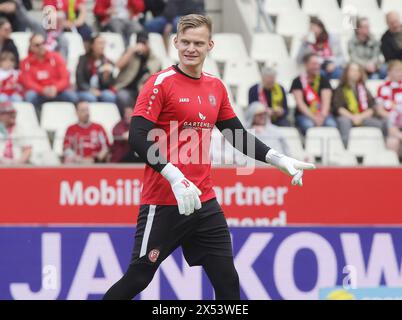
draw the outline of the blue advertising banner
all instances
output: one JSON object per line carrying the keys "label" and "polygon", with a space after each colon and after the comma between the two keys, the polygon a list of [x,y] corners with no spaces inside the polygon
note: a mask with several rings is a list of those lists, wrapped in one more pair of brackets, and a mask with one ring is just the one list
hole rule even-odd
{"label": "blue advertising banner", "polygon": [[[320,299],[320,289],[338,287],[347,288],[377,288],[381,286],[402,288],[402,228],[345,228],[311,227],[281,228],[232,228],[235,263],[239,274],[243,299]],[[134,239],[135,228],[129,227],[0,227],[0,299],[99,299],[108,288],[121,277],[128,264]],[[144,299],[213,299],[213,290],[206,276],[200,267],[189,268],[179,248],[174,254],[163,262],[150,285],[138,298]]]}

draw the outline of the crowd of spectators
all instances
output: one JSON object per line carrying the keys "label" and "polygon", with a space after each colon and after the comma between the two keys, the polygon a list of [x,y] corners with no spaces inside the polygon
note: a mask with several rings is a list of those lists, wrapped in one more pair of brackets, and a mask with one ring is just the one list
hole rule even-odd
{"label": "crowd of spectators", "polygon": [[[15,119],[16,109],[12,106],[13,102],[27,101],[33,104],[39,120],[43,103],[51,101],[64,101],[76,104],[78,123],[68,128],[64,141],[64,151],[62,160],[66,163],[117,162],[138,162],[136,155],[130,154],[127,140],[130,114],[139,91],[149,76],[161,69],[162,63],[152,51],[149,42],[149,32],[161,33],[168,49],[170,35],[175,32],[176,24],[180,16],[190,13],[205,13],[204,0],[163,0],[157,1],[135,0],[95,0],[93,10],[96,21],[94,25],[87,22],[88,8],[85,0],[43,0],[43,7],[52,6],[57,11],[55,27],[44,29],[41,23],[32,19],[28,12],[33,7],[30,0],[0,0],[0,6],[0,157],[0,163],[27,163],[32,150],[23,141],[12,143],[19,133]],[[261,82],[252,86],[249,91],[249,106],[244,110],[245,126],[254,130],[261,139],[286,153],[288,147],[276,128],[296,126],[304,136],[309,128],[324,126],[338,128],[346,147],[351,127],[369,126],[381,129],[390,149],[401,154],[402,102],[402,25],[400,16],[395,12],[389,12],[386,17],[388,29],[380,39],[376,39],[370,31],[370,20],[364,16],[358,19],[354,35],[350,38],[347,48],[350,59],[344,57],[338,36],[328,32],[324,22],[315,17],[311,18],[310,28],[303,39],[297,55],[297,62],[303,66],[303,71],[294,79],[289,89],[277,81],[277,70],[267,66],[261,69]],[[122,119],[113,130],[114,142],[110,142],[104,128],[99,124],[91,122],[89,115],[88,102],[108,102],[117,104]],[[75,84],[71,83],[66,60],[69,48],[64,37],[66,31],[77,32],[82,38],[86,51],[79,59],[75,72]],[[105,41],[100,31],[109,31],[122,34],[126,50],[114,64],[105,54]],[[22,59],[11,37],[12,31],[22,31],[30,29],[31,33],[28,56]],[[371,94],[367,87],[367,79],[379,79],[383,81],[376,95]],[[295,113],[289,112],[288,91],[293,95],[295,103]],[[330,86],[333,79],[340,80],[336,87]],[[132,43],[130,37],[136,33],[136,42]],[[13,151],[18,146],[19,152]]]}

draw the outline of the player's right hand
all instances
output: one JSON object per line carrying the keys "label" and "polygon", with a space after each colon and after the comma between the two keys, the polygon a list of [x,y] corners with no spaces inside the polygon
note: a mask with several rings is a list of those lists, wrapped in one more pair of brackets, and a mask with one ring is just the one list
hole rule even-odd
{"label": "player's right hand", "polygon": [[178,204],[179,213],[187,216],[191,214],[196,210],[200,209],[202,205],[199,197],[202,193],[192,182],[183,177],[183,178],[172,184],[172,189]]}
{"label": "player's right hand", "polygon": [[192,182],[185,178],[182,172],[176,167],[170,163],[168,163],[161,172],[161,175],[165,177],[169,182],[172,188],[175,197],[178,204],[179,213],[187,216],[191,214],[196,210],[200,209],[202,205],[199,197],[202,193]]}

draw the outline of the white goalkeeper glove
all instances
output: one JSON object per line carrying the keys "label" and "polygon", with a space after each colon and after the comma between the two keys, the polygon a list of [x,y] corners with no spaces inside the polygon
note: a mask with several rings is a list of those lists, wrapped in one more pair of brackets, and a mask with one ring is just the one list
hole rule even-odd
{"label": "white goalkeeper glove", "polygon": [[273,149],[270,149],[266,156],[266,161],[276,167],[283,172],[293,177],[292,181],[292,185],[298,185],[302,186],[303,184],[302,180],[303,174],[303,169],[314,169],[316,168],[314,164],[310,163],[303,162],[286,156],[280,153]]}
{"label": "white goalkeeper glove", "polygon": [[196,210],[200,209],[202,205],[199,197],[202,193],[192,182],[185,178],[182,172],[176,167],[170,163],[168,163],[161,172],[161,175],[165,177],[169,182],[170,184],[178,205],[179,213],[187,216],[191,214]]}

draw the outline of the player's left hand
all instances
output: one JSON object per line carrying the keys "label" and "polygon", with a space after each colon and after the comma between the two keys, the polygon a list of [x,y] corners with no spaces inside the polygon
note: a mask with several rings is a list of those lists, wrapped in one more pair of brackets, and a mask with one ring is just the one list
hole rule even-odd
{"label": "player's left hand", "polygon": [[292,181],[292,185],[297,185],[302,186],[303,184],[302,180],[304,169],[314,169],[316,168],[314,164],[300,161],[286,156],[280,153],[273,149],[270,149],[266,156],[266,161],[276,167],[283,172],[293,177]]}

